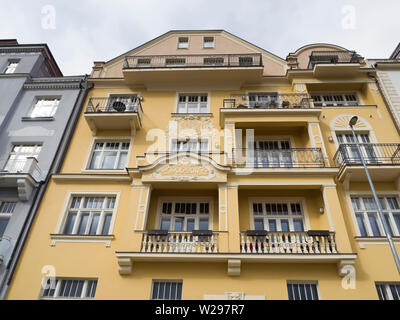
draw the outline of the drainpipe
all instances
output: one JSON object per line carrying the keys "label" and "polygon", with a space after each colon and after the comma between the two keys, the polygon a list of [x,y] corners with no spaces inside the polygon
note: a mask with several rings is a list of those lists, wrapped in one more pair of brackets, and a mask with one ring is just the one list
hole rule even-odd
{"label": "drainpipe", "polygon": [[94,87],[93,83],[89,87],[87,82],[88,76],[86,74],[80,83],[80,88],[81,90],[75,102],[75,107],[68,120],[68,124],[65,128],[62,136],[65,138],[61,140],[44,183],[42,182],[37,193],[36,193],[33,204],[24,223],[22,230],[16,242],[16,245],[10,257],[7,267],[3,282],[0,285],[0,300],[4,300],[6,294],[14,274],[17,263],[22,252],[23,248],[37,212],[39,206],[46,190],[46,187],[50,180],[51,176],[55,173],[59,172],[67,151],[67,149],[74,133],[79,117],[84,105],[84,102],[90,89]]}

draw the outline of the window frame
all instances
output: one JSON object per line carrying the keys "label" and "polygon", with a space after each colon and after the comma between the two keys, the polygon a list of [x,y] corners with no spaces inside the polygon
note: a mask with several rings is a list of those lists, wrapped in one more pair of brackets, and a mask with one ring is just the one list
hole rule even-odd
{"label": "window frame", "polygon": [[[34,157],[37,161],[38,159],[40,154],[43,149],[43,143],[27,142],[28,143],[22,142],[14,142],[13,144],[12,142],[11,150],[9,151],[7,160],[3,168],[1,169],[6,170],[8,166],[10,161],[13,161],[14,163],[18,163],[18,161],[24,161],[23,165],[22,166],[18,165],[16,166],[21,169],[10,171],[7,172],[9,172],[13,173],[14,172],[18,172],[22,171],[26,163],[28,157]],[[17,147],[33,147],[35,150],[29,153],[25,152],[18,152],[20,151],[15,152],[14,149]],[[18,157],[15,159],[11,159],[12,155]],[[18,158],[23,156],[23,159]]]}
{"label": "window frame", "polygon": [[[395,299],[398,300],[400,300],[400,286],[400,282],[375,282],[376,290],[377,288],[377,293],[379,300],[384,301],[384,300],[388,301],[391,300],[395,300],[392,293],[390,287],[392,285],[399,286],[398,294],[399,298],[399,299]],[[384,299],[381,299],[378,289],[378,286],[382,286],[384,287],[385,295]],[[396,289],[397,291],[397,288]]]}
{"label": "window frame", "polygon": [[[201,153],[209,153],[210,151],[210,141],[209,137],[204,138],[200,137],[195,137],[197,138],[187,140],[183,138],[172,138],[170,141],[170,153],[188,152]],[[177,147],[175,150],[175,146],[178,147],[179,143],[196,143],[197,145],[196,151],[192,151],[188,150],[187,151],[183,150],[179,151]],[[202,146],[203,143],[207,143],[207,147],[203,150]]]}
{"label": "window frame", "polygon": [[87,152],[86,158],[81,169],[82,172],[92,173],[119,172],[126,172],[125,169],[90,169],[90,165],[93,153],[95,149],[96,143],[105,142],[103,143],[112,142],[129,142],[130,144],[128,149],[127,160],[126,166],[128,166],[130,161],[134,140],[134,135],[132,136],[97,136],[93,137]]}
{"label": "window frame", "polygon": [[[303,197],[251,197],[247,200],[249,201],[250,223],[251,230],[255,230],[255,218],[263,218],[264,230],[268,231],[267,229],[268,223],[268,219],[285,219],[289,220],[289,224],[289,230],[294,229],[293,221],[290,220],[297,217],[302,217],[303,227],[304,231],[288,231],[291,232],[305,232],[310,229],[310,224],[307,206],[306,205],[306,199]],[[286,203],[291,212],[290,203],[299,203],[301,208],[302,214],[301,216],[291,215],[290,214],[283,216],[279,215],[271,215],[269,216],[264,213],[263,215],[254,215],[253,206],[256,203],[262,203],[263,207],[263,212],[266,212],[266,207],[264,206],[268,203]],[[278,232],[285,232],[283,231],[275,231]],[[276,226],[278,230],[278,223]]]}
{"label": "window frame", "polygon": [[[188,36],[181,36],[183,37],[178,37],[177,45],[177,49],[180,50],[182,50],[189,49],[190,45],[190,37]],[[181,43],[187,43],[187,46],[185,47],[180,47]],[[187,39],[187,41],[181,41],[181,39]]]}
{"label": "window frame", "polygon": [[[305,280],[300,281],[292,280],[288,280],[286,283],[288,298],[289,301],[305,301],[322,300],[318,281],[303,281]],[[289,290],[289,285],[315,285],[317,294],[317,299],[290,299]]]}
{"label": "window frame", "polygon": [[[362,99],[361,98],[359,92],[355,91],[344,91],[336,92],[328,91],[326,92],[322,91],[318,91],[314,92],[311,92],[310,95],[311,98],[317,96],[322,100],[320,101],[313,101],[314,105],[314,106],[327,107],[357,107],[363,105]],[[324,101],[324,97],[322,96],[331,96],[332,99],[335,96],[340,96],[344,99],[341,103],[337,103],[339,102],[333,100],[328,102]],[[346,96],[350,96],[353,95],[356,97],[356,101],[347,101],[347,100]]]}
{"label": "window frame", "polygon": [[[150,294],[150,300],[153,300],[158,301],[156,300],[176,301],[183,300],[183,280],[167,279],[152,279],[151,289]],[[179,284],[181,284],[180,289],[180,299],[164,299],[166,298],[161,299],[159,298],[155,299],[153,298],[154,292],[154,284],[157,283],[170,283],[168,284],[174,283],[178,285]]]}
{"label": "window frame", "polygon": [[[205,115],[210,113],[210,93],[208,92],[203,93],[181,92],[177,92],[175,114],[182,115],[187,115],[194,114]],[[197,112],[188,112],[189,108],[188,109],[188,104],[192,102],[189,101],[189,97],[196,97],[198,98],[197,105]],[[179,105],[181,104],[180,97],[182,96],[186,96],[185,101],[184,103],[186,112],[179,112]],[[206,111],[207,112],[200,112],[201,110],[201,103],[205,101],[201,101],[201,97],[205,96],[207,97],[206,106],[207,104]]]}
{"label": "window frame", "polygon": [[[215,49],[216,45],[215,47],[216,41],[216,37],[214,36],[203,36],[203,49]],[[211,41],[206,41],[206,39],[211,39],[211,37],[213,41],[212,42],[212,46],[208,47],[204,44],[206,44],[206,42],[210,42]]]}
{"label": "window frame", "polygon": [[[203,216],[199,213],[200,209],[200,203],[208,203],[209,207],[208,220],[208,230],[213,230],[213,216],[214,212],[213,199],[212,197],[160,197],[158,201],[157,213],[157,217],[158,217],[156,226],[160,231],[162,228],[162,221],[164,217],[170,217],[169,232],[191,232],[189,231],[185,231],[187,223],[187,218],[195,218],[195,225],[194,230],[199,230],[200,219],[205,219],[206,215]],[[196,214],[189,214],[181,213],[175,214],[174,209],[176,203],[197,203]],[[176,218],[176,214],[179,218],[183,217],[184,219],[182,231],[174,231],[174,219]],[[172,203],[171,214],[165,215],[162,213],[162,209],[163,203]]]}
{"label": "window frame", "polygon": [[12,208],[11,212],[2,212],[2,210],[0,210],[0,220],[7,220],[7,222],[3,231],[3,233],[0,233],[0,239],[3,237],[7,229],[7,227],[13,214],[14,214],[18,201],[14,200],[2,199],[0,199],[0,209],[2,208],[3,204],[7,203],[11,203],[14,204]]}
{"label": "window frame", "polygon": [[[58,236],[62,238],[74,238],[85,241],[79,238],[85,237],[89,238],[90,237],[99,238],[99,242],[103,238],[110,238],[113,234],[115,222],[118,212],[118,208],[120,197],[120,191],[115,191],[91,192],[85,191],[81,192],[77,191],[75,192],[69,192],[66,197],[62,211],[54,233],[54,235]],[[65,234],[64,231],[69,214],[72,201],[75,197],[89,198],[94,197],[115,197],[114,208],[109,210],[102,210],[105,211],[112,211],[112,215],[110,223],[109,230],[107,235],[98,234],[100,235],[78,234]],[[101,230],[100,226],[101,224],[99,219],[98,229]],[[74,225],[77,224],[78,218],[74,223]],[[99,211],[101,210],[95,209],[91,211]],[[88,220],[87,227],[88,229],[89,222]]]}
{"label": "window frame", "polygon": [[[30,110],[28,118],[33,119],[50,118],[54,118],[57,112],[61,102],[62,98],[62,96],[58,95],[54,96],[37,96],[35,97],[31,107]],[[58,101],[56,104],[51,107],[52,111],[50,115],[46,115],[34,116],[33,115],[37,106],[40,101]]]}
{"label": "window frame", "polygon": [[[43,284],[46,283],[46,284],[50,281],[50,285],[51,286],[51,278],[47,277],[43,279],[41,289],[39,295],[39,300],[94,300],[98,286],[98,279],[92,278],[72,278],[62,277],[53,279],[55,282],[55,288],[53,289],[51,287],[48,289],[55,291],[53,296],[44,296],[47,289],[43,288]],[[61,285],[63,281],[84,281],[81,297],[69,297],[59,296]],[[88,286],[90,281],[95,281],[96,287],[93,297],[83,296],[85,291],[87,294]]]}
{"label": "window frame", "polygon": [[[21,60],[22,59],[8,59],[3,71],[3,74],[15,74],[19,64]],[[16,64],[15,68],[14,66],[13,68],[13,72],[7,72],[9,68],[12,64]]]}
{"label": "window frame", "polygon": [[[350,207],[352,212],[353,218],[355,224],[355,228],[357,236],[363,238],[382,238],[382,239],[386,237],[384,230],[383,224],[378,213],[378,209],[374,210],[367,210],[364,203],[363,199],[366,198],[372,199],[374,201],[372,194],[364,194],[350,193],[349,195]],[[386,208],[390,207],[388,204],[387,198],[395,198],[399,207],[399,209],[383,209],[383,214],[388,213],[389,215],[389,226],[393,233],[392,237],[400,237],[400,227],[397,226],[392,214],[397,214],[400,216],[400,198],[398,194],[378,194],[379,200],[384,199]],[[378,229],[380,236],[375,236],[369,220],[369,214],[374,214],[376,218]],[[361,231],[357,215],[362,214],[363,218],[363,222],[366,233],[364,236]],[[360,209],[356,210],[353,205],[353,198],[357,198],[361,207]]]}
{"label": "window frame", "polygon": [[[93,144],[90,157],[86,169],[91,171],[95,170],[102,171],[113,170],[111,171],[120,170],[125,170],[126,166],[128,165],[129,161],[128,155],[131,147],[130,141],[126,140],[114,140],[116,141],[99,139]],[[100,163],[104,166],[105,153],[110,152],[116,152],[115,162],[114,160],[113,168],[91,168],[91,166],[95,152],[100,153]],[[126,153],[126,162],[123,168],[118,168],[118,164],[120,163],[121,155]],[[107,149],[107,144],[111,144],[109,143],[119,144],[118,149]],[[127,144],[125,143],[129,143],[128,149],[123,149],[123,144]],[[103,145],[101,149],[96,149],[97,144],[101,144],[102,143]]]}

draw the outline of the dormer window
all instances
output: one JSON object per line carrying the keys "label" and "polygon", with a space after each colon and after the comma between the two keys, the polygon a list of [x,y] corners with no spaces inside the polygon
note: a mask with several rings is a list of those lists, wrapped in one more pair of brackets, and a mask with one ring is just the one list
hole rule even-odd
{"label": "dormer window", "polygon": [[214,37],[204,37],[204,42],[203,47],[206,48],[214,48]]}
{"label": "dormer window", "polygon": [[189,38],[187,37],[180,37],[178,41],[178,49],[188,49],[189,45]]}
{"label": "dormer window", "polygon": [[10,74],[15,73],[17,67],[19,63],[19,60],[9,60],[5,70],[4,73],[6,74]]}

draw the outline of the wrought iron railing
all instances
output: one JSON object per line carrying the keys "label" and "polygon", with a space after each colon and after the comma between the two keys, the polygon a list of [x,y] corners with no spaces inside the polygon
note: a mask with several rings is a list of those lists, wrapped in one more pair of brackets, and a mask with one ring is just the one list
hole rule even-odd
{"label": "wrought iron railing", "polygon": [[357,144],[351,143],[349,144],[340,144],[339,148],[334,157],[334,161],[337,166],[352,165],[362,165],[361,158],[362,155],[367,165],[400,165],[400,144],[393,144],[385,143],[381,144],[371,143],[362,143],[358,144],[361,151],[361,156],[357,148]]}
{"label": "wrought iron railing", "polygon": [[236,166],[256,168],[320,168],[325,167],[324,157],[320,148],[300,148],[281,150],[264,150],[247,148],[249,149],[234,149],[234,162]]}
{"label": "wrought iron railing", "polygon": [[321,233],[309,231],[310,232],[254,232],[253,234],[250,232],[241,232],[241,253],[264,254],[334,254],[338,253],[335,236],[335,232],[323,232]]}
{"label": "wrought iron railing", "polygon": [[216,55],[218,54],[208,55],[160,55],[138,56],[129,56],[125,58],[124,69],[138,69],[161,68],[184,68],[193,67],[197,68],[218,67],[262,67],[263,65],[261,54],[224,54]]}
{"label": "wrought iron railing", "polygon": [[361,57],[354,51],[340,51],[312,51],[309,61],[308,69],[312,69],[317,64],[327,64],[350,63],[361,63]]}
{"label": "wrought iron railing", "polygon": [[142,241],[141,252],[156,253],[218,253],[218,235],[217,233],[205,231],[204,234],[191,232],[163,232],[162,230],[148,231],[143,234]]}
{"label": "wrought iron railing", "polygon": [[111,97],[105,98],[102,97],[90,98],[86,109],[86,113],[138,113],[142,114],[143,110],[142,111],[141,100],[139,97],[131,96],[133,97]]}
{"label": "wrought iron railing", "polygon": [[306,94],[276,94],[272,93],[270,94],[250,94],[246,95],[240,94],[233,94],[228,98],[223,99],[223,108],[250,109],[307,109],[314,108],[311,98]]}

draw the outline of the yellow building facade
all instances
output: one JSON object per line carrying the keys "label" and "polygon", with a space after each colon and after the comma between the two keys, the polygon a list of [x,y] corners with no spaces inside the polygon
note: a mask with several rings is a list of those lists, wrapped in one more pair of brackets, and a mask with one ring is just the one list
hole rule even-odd
{"label": "yellow building facade", "polygon": [[356,53],[335,45],[319,44],[305,46],[283,59],[227,32],[216,31],[171,31],[108,62],[95,62],[90,80],[93,85],[83,109],[59,174],[53,175],[36,217],[5,299],[55,299],[59,298],[116,299],[269,299],[365,299],[394,298],[399,286],[399,278],[349,126],[349,120],[357,115],[356,136],[368,165],[398,249],[400,232],[400,138],[377,87],[373,69]]}

